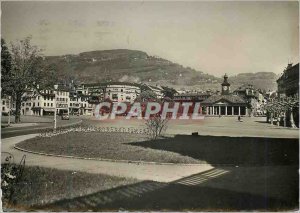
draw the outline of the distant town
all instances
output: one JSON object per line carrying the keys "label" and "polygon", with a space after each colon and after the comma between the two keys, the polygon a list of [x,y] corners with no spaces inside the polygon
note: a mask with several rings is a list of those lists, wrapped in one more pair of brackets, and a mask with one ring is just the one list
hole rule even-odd
{"label": "distant town", "polygon": [[[150,91],[154,94],[156,99],[178,102],[200,102],[202,106],[202,113],[208,116],[235,116],[239,115],[248,116],[262,116],[266,114],[264,106],[277,98],[289,96],[295,96],[298,92],[299,63],[295,65],[290,64],[284,70],[283,74],[277,81],[278,91],[272,91],[264,92],[250,84],[242,86],[235,90],[231,90],[230,78],[225,73],[224,81],[220,86],[220,90],[215,91],[211,90],[204,91],[196,90],[178,90],[160,85],[153,86],[142,83],[118,82],[106,82],[90,84],[82,84],[78,85],[74,83],[67,84],[58,84],[51,88],[37,88],[35,89],[28,87],[22,98],[21,115],[32,115],[36,116],[53,115],[56,109],[58,114],[82,115],[93,116],[96,105],[105,100],[109,100],[113,102],[123,102],[131,104],[135,102],[140,96],[144,97],[144,94]],[[12,115],[15,113],[15,105],[14,100],[6,96],[2,97],[2,115],[6,116],[10,111]]]}

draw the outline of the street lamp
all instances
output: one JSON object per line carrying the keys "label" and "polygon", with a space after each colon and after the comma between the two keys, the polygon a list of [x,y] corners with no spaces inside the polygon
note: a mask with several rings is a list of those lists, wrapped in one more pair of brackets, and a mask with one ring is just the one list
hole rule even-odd
{"label": "street lamp", "polygon": [[11,96],[8,96],[8,105],[9,103],[8,110],[9,108],[8,117],[8,126],[10,126],[11,122]]}
{"label": "street lamp", "polygon": [[56,116],[57,118],[57,106],[56,103],[57,105],[56,100],[56,94],[58,87],[58,85],[54,85],[54,132],[56,132],[57,121]]}

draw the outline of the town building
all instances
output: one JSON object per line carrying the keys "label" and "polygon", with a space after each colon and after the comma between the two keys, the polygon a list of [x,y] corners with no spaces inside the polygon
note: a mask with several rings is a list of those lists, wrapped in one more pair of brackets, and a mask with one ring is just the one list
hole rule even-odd
{"label": "town building", "polygon": [[140,85],[133,83],[127,83],[123,82],[119,83],[120,82],[115,82],[113,83],[107,84],[107,85],[104,92],[104,98],[112,100],[114,102],[126,102],[133,103],[134,101],[141,92]]}
{"label": "town building", "polygon": [[105,82],[107,83],[89,84],[85,84],[84,86],[89,89],[90,93],[99,94],[102,99],[108,99],[114,102],[124,102],[133,103],[134,101],[141,92],[141,86],[140,84],[125,82]]}
{"label": "town building", "polygon": [[205,100],[211,96],[212,94],[212,93],[208,91],[206,92],[187,93],[175,94],[174,97],[174,101],[177,102],[181,102],[179,103],[186,102],[201,102]]}
{"label": "town building", "polygon": [[281,97],[289,97],[298,95],[299,97],[299,63],[293,66],[292,62],[291,64],[290,62],[288,65],[281,76],[277,81],[278,89],[278,96]]}
{"label": "town building", "polygon": [[243,98],[238,95],[232,94],[230,91],[230,84],[228,81],[228,77],[225,73],[223,82],[221,85],[221,94],[210,95],[212,96],[201,102],[202,108],[202,112],[207,115],[212,116],[221,116],[219,115],[226,116],[247,115],[247,103]]}
{"label": "town building", "polygon": [[24,112],[25,112],[24,115],[37,115],[41,116],[46,115],[53,115],[56,108],[58,115],[63,114],[69,114],[70,99],[69,98],[69,90],[66,86],[62,85],[54,85],[54,88],[51,88],[43,89],[37,92],[38,91],[33,90],[28,93],[27,92],[24,96],[28,101],[23,102],[26,108]]}
{"label": "town building", "polygon": [[95,108],[94,104],[90,102],[91,96],[91,91],[83,85],[78,85],[80,86],[71,86],[70,95],[70,104],[69,111],[70,109],[70,114],[75,115],[92,115],[93,113],[93,109]]}
{"label": "town building", "polygon": [[4,115],[5,116],[9,114],[9,112],[13,113],[15,110],[15,104],[10,96],[3,96],[1,99],[1,115]]}
{"label": "town building", "polygon": [[[126,82],[107,82],[105,83],[88,84],[74,85],[72,82],[69,86],[63,85],[55,85],[55,88],[31,89],[29,87],[22,97],[21,110],[21,115],[34,115],[36,116],[53,115],[56,107],[58,115],[64,113],[75,115],[92,115],[96,106],[102,101],[107,99],[113,102],[125,102],[131,105],[140,94],[142,89],[151,90],[156,94],[159,99],[163,98],[163,89],[159,86],[151,86]],[[13,99],[10,106],[8,98],[2,96],[1,109],[2,114],[8,114],[9,111],[14,112],[15,108]]]}
{"label": "town building", "polygon": [[248,114],[251,115],[257,116],[258,115],[262,115],[263,113],[263,107],[266,103],[266,102],[262,93],[260,90],[254,88],[253,85],[249,84],[240,87],[233,92],[234,95],[237,95],[243,98],[248,104]]}

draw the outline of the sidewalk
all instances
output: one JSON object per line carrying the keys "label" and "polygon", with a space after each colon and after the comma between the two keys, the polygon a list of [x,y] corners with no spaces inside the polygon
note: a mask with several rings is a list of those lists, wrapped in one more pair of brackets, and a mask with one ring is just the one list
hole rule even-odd
{"label": "sidewalk", "polygon": [[8,123],[7,125],[3,124],[0,126],[3,128],[9,128],[7,127],[12,128],[27,127],[32,126],[36,126],[39,124],[37,123],[16,123],[18,124],[14,123],[11,123],[8,127]]}
{"label": "sidewalk", "polygon": [[[25,115],[21,116],[21,123],[51,123],[53,120],[53,116],[23,116]],[[7,124],[8,120],[8,116],[2,116],[1,119],[1,124]],[[11,124],[13,124],[15,120],[15,116],[11,116]]]}

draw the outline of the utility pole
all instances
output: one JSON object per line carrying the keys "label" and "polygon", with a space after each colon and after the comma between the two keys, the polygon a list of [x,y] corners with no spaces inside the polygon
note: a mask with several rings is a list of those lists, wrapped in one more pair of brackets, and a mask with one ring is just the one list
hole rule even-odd
{"label": "utility pole", "polygon": [[57,95],[56,95],[58,87],[58,85],[54,85],[54,127],[53,131],[56,132],[57,122],[57,117],[56,119],[57,115],[57,104],[56,99]]}

